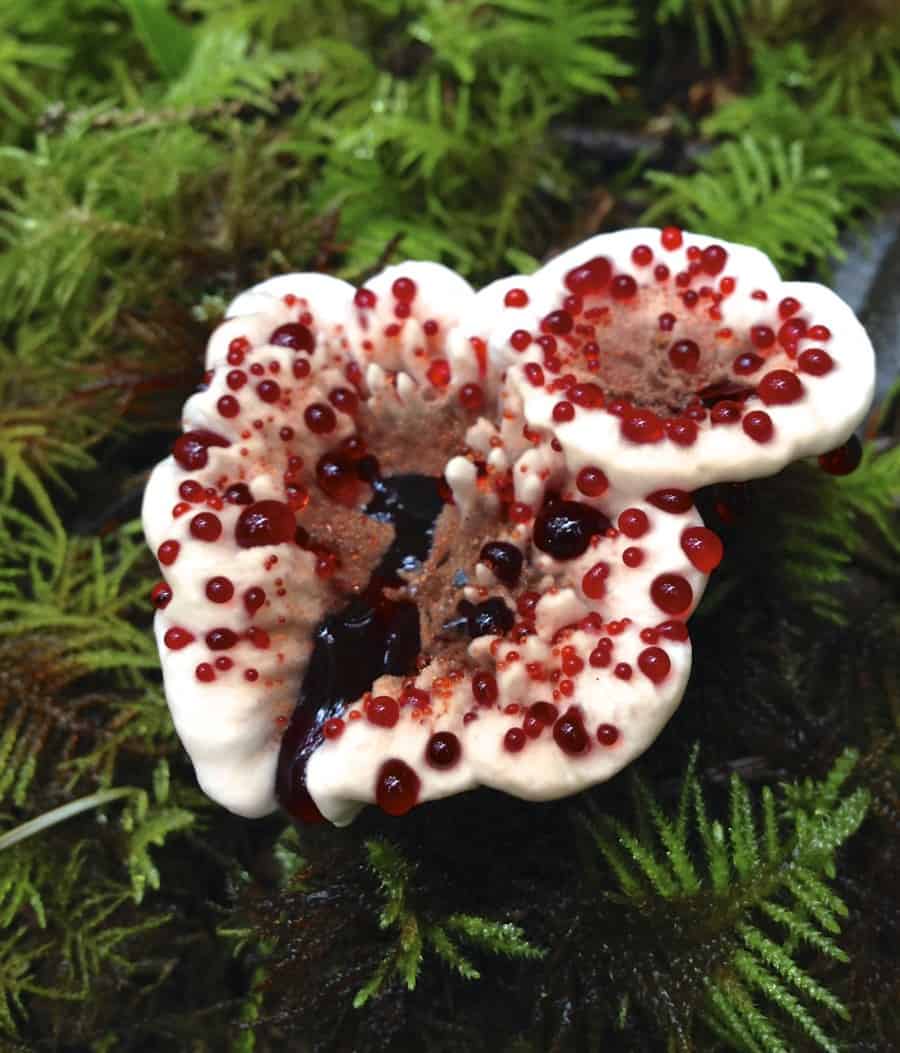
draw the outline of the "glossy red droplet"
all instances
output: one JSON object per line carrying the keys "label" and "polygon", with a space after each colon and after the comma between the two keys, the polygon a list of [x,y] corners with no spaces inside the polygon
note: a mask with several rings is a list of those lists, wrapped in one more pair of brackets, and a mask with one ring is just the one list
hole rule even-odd
{"label": "glossy red droplet", "polygon": [[607,563],[600,562],[591,567],[582,577],[582,590],[586,597],[593,600],[600,600],[606,593],[606,580],[609,574],[609,567]]}
{"label": "glossy red droplet", "polygon": [[503,743],[504,749],[511,753],[518,753],[523,749],[527,741],[525,732],[521,729],[517,727],[508,729],[504,736]]}
{"label": "glossy red droplet", "polygon": [[694,444],[698,436],[698,430],[697,425],[693,420],[683,417],[670,419],[665,422],[665,430],[667,438],[677,445],[687,447]]}
{"label": "glossy red droplet", "polygon": [[345,725],[343,719],[337,717],[327,719],[322,726],[322,731],[324,739],[333,740],[337,739],[344,733]]}
{"label": "glossy red droplet", "polygon": [[162,581],[153,586],[151,593],[151,602],[154,607],[159,610],[165,609],[171,601],[173,595],[171,587],[166,582]]}
{"label": "glossy red droplet", "polygon": [[576,487],[583,494],[590,497],[599,497],[607,491],[609,486],[608,478],[601,469],[593,466],[586,466],[579,471],[576,477]]}
{"label": "glossy red droplet", "polygon": [[559,717],[553,727],[553,738],[561,750],[570,755],[578,755],[584,753],[589,747],[589,738],[580,713],[576,708],[572,707]]}
{"label": "glossy red droplet", "polygon": [[209,649],[215,651],[227,650],[233,648],[238,642],[238,635],[233,631],[225,627],[217,627],[206,633],[205,640],[206,644]]}
{"label": "glossy red droplet", "polygon": [[564,335],[572,331],[574,323],[572,316],[567,312],[563,310],[557,310],[550,313],[543,318],[541,322],[541,327],[542,331],[551,333],[557,335]]}
{"label": "glossy red droplet", "polygon": [[208,463],[208,447],[229,447],[230,441],[222,436],[207,430],[194,430],[185,433],[175,440],[173,447],[173,456],[177,463],[184,469],[190,471],[201,469]]}
{"label": "glossy red droplet", "polygon": [[477,412],[482,409],[484,402],[484,392],[480,385],[473,383],[469,383],[462,386],[459,392],[459,400],[461,405],[470,412]]}
{"label": "glossy red droplet", "polygon": [[623,417],[620,427],[622,435],[630,441],[641,444],[651,444],[661,441],[665,434],[663,423],[659,417],[651,411],[646,409],[634,409]]}
{"label": "glossy red droplet", "polygon": [[632,261],[638,266],[648,266],[653,260],[653,251],[648,245],[637,245],[632,251],[631,256]]}
{"label": "glossy red droplet", "polygon": [[402,302],[411,302],[415,298],[417,291],[416,283],[411,279],[407,277],[398,277],[392,284],[392,292],[395,298]]}
{"label": "glossy red droplet", "polygon": [[672,251],[681,247],[683,240],[682,231],[678,228],[673,226],[669,226],[662,229],[660,238],[661,243],[665,249]]}
{"label": "glossy red droplet", "polygon": [[801,371],[814,376],[824,376],[834,368],[834,361],[828,352],[820,348],[810,348],[803,351],[798,358],[798,367]]}
{"label": "glossy red droplet", "polygon": [[770,416],[763,411],[751,411],[742,419],[742,426],[745,433],[756,442],[763,443],[770,441],[774,434],[774,426]]}
{"label": "glossy red droplet", "polygon": [[275,329],[269,337],[269,343],[273,345],[312,353],[315,346],[315,339],[310,329],[299,323],[287,323]]}
{"label": "glossy red droplet", "polygon": [[635,279],[629,275],[617,275],[612,281],[610,288],[611,294],[614,299],[621,301],[629,300],[637,294],[638,288]]}
{"label": "glossy red droplet", "polygon": [[217,408],[220,415],[226,418],[233,418],[239,415],[240,411],[240,403],[234,396],[228,395],[222,395],[217,402]]}
{"label": "glossy red droplet", "polygon": [[327,434],[334,430],[337,422],[334,411],[329,405],[322,403],[312,403],[304,410],[304,421],[308,429],[315,434]]}
{"label": "glossy red droplet", "polygon": [[670,514],[682,514],[692,508],[694,503],[692,493],[674,488],[666,488],[652,492],[646,496],[646,500],[655,507]]}
{"label": "glossy red droplet", "polygon": [[764,325],[751,326],[750,333],[750,339],[752,344],[759,350],[764,350],[772,347],[775,342],[775,332],[770,326]]}
{"label": "glossy red droplet", "polygon": [[293,513],[287,504],[272,500],[258,501],[243,510],[235,527],[235,540],[240,547],[245,548],[286,543],[293,540],[296,527],[296,522]]}
{"label": "glossy red droplet", "polygon": [[782,319],[787,319],[798,312],[802,305],[795,297],[785,297],[779,302],[778,309],[778,313]]}
{"label": "glossy red droplet", "polygon": [[244,592],[243,601],[246,610],[251,617],[262,607],[266,599],[265,591],[261,588],[257,587],[251,587]]}
{"label": "glossy red droplet", "polygon": [[224,603],[229,601],[233,597],[234,591],[234,586],[229,578],[222,576],[217,576],[210,579],[207,583],[205,588],[206,596],[211,602],[218,603]]}
{"label": "glossy red droplet", "polygon": [[354,305],[361,309],[372,309],[376,305],[377,297],[373,291],[365,288],[359,288],[354,295]]}
{"label": "glossy red droplet", "polygon": [[496,678],[492,673],[485,671],[480,671],[473,676],[471,686],[472,694],[478,704],[483,705],[491,705],[496,702],[499,693]]}
{"label": "glossy red droplet", "polygon": [[608,285],[612,272],[612,267],[610,261],[603,257],[596,257],[571,270],[565,275],[564,282],[566,286],[571,292],[584,296],[598,293]]}
{"label": "glossy red droplet", "polygon": [[618,739],[620,734],[618,728],[610,724],[605,723],[598,726],[596,736],[599,743],[604,746],[612,746]]}
{"label": "glossy red droplet", "polygon": [[192,536],[198,540],[206,542],[215,542],[222,534],[222,525],[220,519],[215,514],[203,512],[196,515],[191,519],[189,528]]}
{"label": "glossy red droplet", "polygon": [[399,704],[392,696],[375,696],[365,706],[366,719],[371,723],[380,727],[390,728],[395,726],[399,720],[400,712]]}
{"label": "glossy red droplet", "polygon": [[528,294],[522,288],[515,288],[507,291],[504,298],[504,303],[507,307],[518,308],[522,308],[528,305],[529,301]]}
{"label": "glossy red droplet", "polygon": [[439,732],[431,736],[426,746],[425,753],[426,762],[431,766],[439,770],[447,770],[455,765],[460,757],[462,751],[458,737],[450,732]]}
{"label": "glossy red droplet", "polygon": [[376,778],[375,796],[377,805],[386,813],[395,816],[401,816],[410,811],[418,801],[421,784],[419,777],[406,763],[398,759],[390,759],[382,765]]}
{"label": "glossy red droplet", "polygon": [[728,253],[722,246],[715,244],[709,246],[703,250],[701,261],[703,271],[710,276],[716,276],[723,270],[728,258]]}
{"label": "glossy red droplet", "polygon": [[680,620],[668,620],[657,625],[656,630],[659,635],[672,641],[683,642],[688,640],[688,632],[686,624]]}
{"label": "glossy red droplet", "polygon": [[668,573],[657,576],[651,585],[650,594],[653,601],[659,608],[669,614],[682,614],[689,609],[693,599],[693,591],[688,581],[681,575]]}
{"label": "glossy red droplet", "polygon": [[426,376],[430,384],[439,389],[445,388],[449,385],[451,378],[451,369],[449,363],[443,359],[435,359],[431,363],[426,371]]}
{"label": "glossy red droplet", "polygon": [[682,549],[694,567],[703,573],[710,574],[721,562],[724,552],[721,540],[712,530],[704,527],[689,527],[682,532],[680,541]]}
{"label": "glossy red droplet", "polygon": [[574,419],[575,415],[575,408],[572,403],[566,400],[563,400],[556,403],[553,408],[552,413],[553,420],[558,423],[565,423]]}
{"label": "glossy red droplet", "polygon": [[700,349],[695,341],[688,339],[684,339],[674,342],[670,347],[668,353],[669,361],[673,368],[687,372],[695,372],[699,366],[700,358]]}
{"label": "glossy red droplet", "polygon": [[198,681],[207,683],[216,680],[215,670],[211,664],[205,662],[197,665],[195,672],[195,676]]}
{"label": "glossy red droplet", "polygon": [[157,556],[159,563],[165,566],[169,566],[173,564],[177,558],[181,547],[179,542],[174,540],[168,540],[161,543],[157,550]]}
{"label": "glossy red droplet", "polygon": [[765,375],[759,383],[757,389],[757,393],[766,405],[778,405],[789,404],[797,401],[804,395],[804,386],[795,373],[787,370],[774,370]]}
{"label": "glossy red droplet", "polygon": [[623,511],[618,518],[617,523],[619,530],[627,537],[634,539],[642,537],[649,530],[649,518],[643,510],[635,508],[628,508]]}
{"label": "glossy red droplet", "polygon": [[183,628],[175,626],[168,629],[164,635],[164,642],[167,647],[172,650],[180,650],[187,646],[195,640],[194,634]]}

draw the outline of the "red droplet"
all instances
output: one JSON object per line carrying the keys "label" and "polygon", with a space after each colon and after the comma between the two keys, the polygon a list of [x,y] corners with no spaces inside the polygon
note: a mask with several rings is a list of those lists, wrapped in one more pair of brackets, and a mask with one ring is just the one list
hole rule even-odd
{"label": "red droplet", "polygon": [[229,578],[222,576],[217,576],[212,578],[207,582],[205,590],[207,598],[212,602],[217,603],[224,603],[229,601],[232,597],[234,593],[234,588],[233,584]]}
{"label": "red droplet", "polygon": [[208,461],[207,447],[228,447],[231,443],[225,438],[208,430],[195,430],[184,433],[175,441],[173,447],[173,456],[177,463],[186,470],[197,470],[205,467]]}
{"label": "red droplet", "polygon": [[552,413],[553,420],[559,423],[565,423],[574,419],[575,413],[575,408],[571,402],[563,400],[554,405]]}
{"label": "red droplet", "polygon": [[278,401],[281,395],[281,389],[279,384],[275,380],[266,379],[259,383],[256,388],[257,395],[262,401],[270,404]]}
{"label": "red droplet", "polygon": [[164,642],[167,647],[172,650],[179,650],[184,648],[195,640],[194,635],[186,629],[176,626],[168,629],[164,635]]}
{"label": "red droplet", "polygon": [[585,382],[574,385],[568,389],[567,394],[568,399],[577,405],[584,408],[593,409],[602,407],[604,403],[604,396],[602,388],[598,385],[591,382]]}
{"label": "red droplet", "polygon": [[629,663],[621,662],[616,664],[613,671],[614,675],[619,679],[626,681],[630,680],[632,676],[632,668]]}
{"label": "red droplet", "polygon": [[613,280],[611,284],[611,294],[614,299],[619,300],[627,300],[632,298],[637,294],[638,288],[635,279],[629,275],[617,275]]}
{"label": "red droplet", "polygon": [[774,427],[770,416],[763,411],[752,411],[745,416],[742,421],[743,430],[750,438],[759,443],[764,443],[770,441],[774,434]]}
{"label": "red droplet", "polygon": [[676,250],[681,247],[683,239],[682,232],[679,228],[673,226],[669,226],[662,229],[660,239],[664,248],[670,251]]}
{"label": "red droplet", "polygon": [[696,423],[692,420],[685,417],[669,419],[665,423],[666,436],[677,445],[685,447],[692,445],[697,440],[698,430]]}
{"label": "red droplet", "polygon": [[523,289],[515,288],[507,291],[504,298],[504,302],[507,307],[518,308],[522,308],[528,305],[529,301],[528,295]]}
{"label": "red droplet", "polygon": [[629,538],[636,539],[643,536],[649,528],[649,519],[644,511],[636,508],[628,508],[622,512],[618,518],[617,523],[619,530]]}
{"label": "red droplet", "polygon": [[358,398],[356,394],[348,388],[341,387],[332,390],[328,397],[330,402],[338,411],[348,415],[353,415],[358,410]]}
{"label": "red droplet", "polygon": [[227,488],[223,496],[226,501],[232,504],[243,505],[251,504],[253,499],[248,486],[243,483],[235,483]]}
{"label": "red droplet", "polygon": [[241,370],[230,370],[226,377],[226,385],[233,391],[239,390],[247,383],[247,376],[245,372]]}
{"label": "red droplet", "polygon": [[217,651],[232,649],[238,642],[238,637],[236,633],[229,629],[224,627],[218,627],[209,631],[206,635],[205,640],[207,646],[210,650]]}
{"label": "red droplet", "polygon": [[752,352],[745,352],[735,357],[732,367],[733,372],[738,375],[749,375],[759,370],[764,364],[765,360],[761,357]]}
{"label": "red droplet", "polygon": [[426,372],[427,379],[433,386],[439,389],[443,389],[449,385],[451,378],[451,371],[449,363],[443,359],[435,359],[429,366]]}
{"label": "red droplet", "polygon": [[238,365],[243,361],[245,353],[250,350],[251,345],[248,339],[244,336],[235,338],[230,341],[226,358],[229,364]]}
{"label": "red droplet", "polygon": [[359,491],[359,481],[355,466],[349,460],[325,453],[318,462],[316,468],[316,477],[319,487],[331,498],[349,507],[354,505]]}
{"label": "red droplet", "polygon": [[659,624],[656,629],[659,635],[672,641],[685,642],[688,638],[688,632],[687,627],[683,621],[679,620],[669,620]]}
{"label": "red droplet", "polygon": [[151,594],[151,602],[156,609],[162,610],[168,605],[172,598],[173,593],[171,588],[166,582],[162,581],[154,585]]}
{"label": "red droplet", "polygon": [[693,591],[687,580],[679,574],[663,574],[656,577],[651,586],[650,592],[653,602],[662,610],[671,615],[682,614],[688,610],[693,600]]}
{"label": "red droplet", "polygon": [[711,276],[718,275],[723,269],[726,263],[728,256],[727,252],[721,245],[711,245],[702,251],[702,268],[705,273]]}
{"label": "red droplet", "polygon": [[366,716],[369,722],[380,727],[390,728],[395,726],[399,720],[400,710],[399,703],[391,696],[376,696],[369,701],[365,707]]}
{"label": "red droplet", "polygon": [[397,300],[404,302],[411,302],[415,298],[417,291],[416,283],[411,279],[407,277],[398,277],[392,284],[392,293]]}
{"label": "red droplet", "polygon": [[584,296],[599,292],[606,287],[612,274],[612,267],[609,260],[603,257],[596,257],[569,271],[564,278],[564,284],[573,293]]}
{"label": "red droplet", "polygon": [[577,489],[583,494],[590,497],[599,497],[607,491],[609,483],[605,473],[599,468],[592,466],[586,466],[579,471],[576,478]]}
{"label": "red droplet", "polygon": [[786,319],[790,317],[800,310],[802,305],[798,300],[792,297],[785,297],[780,302],[778,306],[778,311],[781,318]]}
{"label": "red droplet", "polygon": [[210,663],[203,662],[197,665],[195,672],[196,679],[201,682],[213,682],[216,678],[214,668]]}
{"label": "red droplet", "polygon": [[766,374],[758,384],[757,393],[766,405],[780,405],[792,403],[800,399],[804,393],[803,385],[795,373],[787,370],[775,370]]}
{"label": "red droplet", "polygon": [[604,746],[612,746],[619,739],[619,730],[613,725],[605,723],[598,726],[596,735],[599,743]]}
{"label": "red droplet", "polygon": [[568,312],[561,310],[551,312],[541,320],[541,329],[546,332],[552,333],[556,335],[564,335],[568,333],[572,330],[574,323],[572,317]]}
{"label": "red droplet", "polygon": [[508,730],[504,736],[503,743],[504,749],[512,753],[517,753],[521,751],[526,744],[526,734],[521,728],[513,727]]}
{"label": "red droplet", "polygon": [[649,444],[659,442],[664,438],[665,432],[661,419],[652,411],[645,409],[634,409],[622,418],[620,427],[623,436],[630,441],[641,444]]}
{"label": "red droplet", "polygon": [[821,468],[830,474],[840,476],[849,474],[857,468],[862,458],[862,447],[858,438],[854,435],[844,444],[820,456],[818,460]]}
{"label": "red droplet", "polygon": [[720,400],[712,409],[710,415],[710,420],[713,425],[723,425],[734,424],[740,421],[743,409],[741,403],[731,400]]}
{"label": "red droplet", "polygon": [[239,518],[235,527],[235,538],[238,545],[245,548],[286,543],[293,540],[296,527],[296,523],[293,513],[287,504],[272,500],[263,500],[255,503],[244,509]]}
{"label": "red droplet", "polygon": [[700,356],[700,348],[694,340],[684,339],[675,342],[670,347],[668,353],[669,360],[673,368],[689,372],[695,372],[699,366]]}
{"label": "red droplet", "polygon": [[631,256],[632,261],[638,266],[648,266],[653,260],[653,251],[648,245],[637,245],[632,251]]}
{"label": "red droplet", "polygon": [[299,380],[306,378],[310,374],[311,370],[309,362],[304,359],[297,359],[292,364],[292,371],[295,378]]}
{"label": "red droplet", "polygon": [[567,754],[576,755],[584,753],[589,747],[589,738],[584,726],[580,712],[576,708],[572,707],[555,722],[553,729],[553,737],[558,746]]}
{"label": "red droplet", "polygon": [[473,675],[471,686],[473,696],[479,705],[491,705],[497,700],[499,692],[495,676],[491,672],[481,671]]}
{"label": "red droplet", "polygon": [[275,329],[269,337],[269,343],[273,345],[312,353],[315,346],[315,339],[310,329],[299,323],[287,323]]}
{"label": "red droplet", "polygon": [[331,407],[323,403],[312,403],[304,410],[304,420],[307,427],[313,434],[324,434],[329,433],[335,429],[337,423],[335,413]]}
{"label": "red droplet", "polygon": [[464,408],[471,412],[477,412],[484,406],[484,395],[483,390],[480,385],[473,383],[468,383],[463,385],[459,392],[459,401]]}
{"label": "red droplet", "polygon": [[694,503],[692,494],[683,490],[671,488],[654,491],[646,496],[646,500],[657,508],[671,514],[682,514],[690,509]]}
{"label": "red droplet", "polygon": [[455,765],[461,755],[461,747],[457,736],[449,732],[439,732],[431,736],[427,744],[425,752],[425,758],[428,764],[439,770],[447,770]]}
{"label": "red droplet", "polygon": [[807,335],[808,338],[819,342],[827,342],[831,337],[831,331],[825,325],[814,325],[808,330]]}
{"label": "red droplet", "polygon": [[395,816],[401,816],[410,811],[418,801],[421,785],[419,777],[406,763],[398,759],[392,759],[385,762],[379,770],[376,780],[375,796],[377,805],[386,813]]}
{"label": "red droplet", "polygon": [[250,587],[244,594],[243,601],[248,614],[252,617],[261,606],[265,603],[266,595],[264,589],[257,587]]}
{"label": "red droplet", "polygon": [[526,378],[533,386],[538,387],[543,386],[545,379],[543,368],[538,364],[529,362],[524,367],[524,371]]}
{"label": "red droplet", "polygon": [[157,556],[158,560],[162,565],[167,566],[172,565],[177,558],[180,551],[180,542],[173,540],[167,540],[160,544],[157,550]]}
{"label": "red droplet", "polygon": [[365,288],[359,288],[354,295],[354,304],[361,309],[372,309],[376,305],[377,297],[373,291]]}
{"label": "red droplet", "polygon": [[582,578],[582,590],[587,597],[594,600],[600,600],[606,593],[606,579],[609,574],[609,565],[603,562],[599,562],[589,569]]}
{"label": "red droplet", "polygon": [[197,539],[207,542],[215,542],[222,534],[222,525],[220,519],[215,514],[203,512],[196,515],[192,518],[189,528],[192,536]]}
{"label": "red droplet", "polygon": [[750,339],[752,344],[759,350],[764,350],[773,346],[775,342],[775,333],[772,328],[766,325],[757,325],[750,328]]}
{"label": "red droplet", "polygon": [[220,415],[226,418],[233,418],[239,415],[240,409],[240,403],[236,398],[230,395],[222,395],[217,402],[217,408]]}
{"label": "red droplet", "polygon": [[519,329],[512,332],[509,339],[511,346],[518,352],[524,352],[530,344],[532,339],[531,334],[525,330]]}
{"label": "red droplet", "polygon": [[822,348],[809,348],[801,353],[798,359],[798,367],[802,371],[815,376],[822,376],[831,371],[834,365],[833,358]]}
{"label": "red droplet", "polygon": [[641,548],[632,546],[625,549],[622,554],[623,563],[630,568],[634,569],[642,564],[644,559],[644,553]]}
{"label": "red droplet", "polygon": [[723,557],[723,548],[721,540],[712,530],[704,527],[689,527],[682,532],[680,542],[682,548],[692,565],[703,573],[710,574],[720,563]]}

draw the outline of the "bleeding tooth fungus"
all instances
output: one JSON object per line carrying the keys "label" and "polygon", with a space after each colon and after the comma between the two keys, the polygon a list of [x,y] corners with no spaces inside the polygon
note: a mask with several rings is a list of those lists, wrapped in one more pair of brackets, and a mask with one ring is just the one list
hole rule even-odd
{"label": "bleeding tooth fungus", "polygon": [[155,622],[169,704],[204,791],[240,815],[260,816],[280,804],[296,818],[347,824],[367,802],[397,816],[426,801],[485,784],[531,800],[564,796],[611,777],[649,746],[683,697],[692,651],[685,624],[722,556],[721,540],[701,522],[691,494],[700,486],[772,474],[793,459],[818,454],[827,471],[846,473],[859,461],[851,436],[873,396],[874,366],[870,341],[848,306],[821,285],[784,282],[758,250],[668,228],[625,231],[592,238],[532,274],[502,279],[475,293],[460,277],[435,263],[409,262],[386,269],[359,289],[322,274],[276,277],[238,296],[208,347],[209,385],[184,407],[184,432],[149,480],[143,510],[146,534],[165,579],[154,588]]}

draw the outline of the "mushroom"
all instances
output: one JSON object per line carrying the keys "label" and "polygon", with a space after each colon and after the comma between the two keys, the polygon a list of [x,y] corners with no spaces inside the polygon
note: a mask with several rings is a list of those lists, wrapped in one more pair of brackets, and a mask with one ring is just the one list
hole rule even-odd
{"label": "mushroom", "polygon": [[347,824],[367,802],[399,815],[420,803],[485,785],[531,800],[563,797],[613,776],[650,745],[682,699],[692,663],[687,621],[722,555],[721,541],[702,522],[691,495],[699,486],[772,474],[795,458],[830,452],[849,438],[873,398],[874,362],[870,341],[848,306],[820,284],[782,282],[769,260],[757,250],[667,228],[602,234],[562,254],[533,275],[504,278],[478,292],[438,263],[410,262],[387,268],[359,289],[322,274],[294,274],[272,279],[238,296],[208,347],[209,385],[185,404],[182,434],[150,478],[143,507],[145,530],[166,579],[154,589],[155,623],[169,705],[204,792],[238,814],[259,817],[281,804],[296,818]]}

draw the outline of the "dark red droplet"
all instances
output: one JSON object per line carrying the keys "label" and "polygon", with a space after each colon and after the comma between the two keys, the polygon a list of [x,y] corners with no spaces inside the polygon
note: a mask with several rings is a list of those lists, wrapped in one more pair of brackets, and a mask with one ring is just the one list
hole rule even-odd
{"label": "dark red droplet", "polygon": [[653,260],[653,251],[648,245],[637,245],[632,251],[631,256],[632,261],[638,266],[648,266]]}
{"label": "dark red droplet", "polygon": [[702,268],[705,273],[711,276],[716,276],[722,271],[727,261],[728,255],[727,251],[720,245],[715,244],[709,246],[703,250],[701,260]]}
{"label": "dark red droplet", "polygon": [[195,640],[194,634],[183,628],[175,626],[168,629],[164,635],[164,642],[167,647],[172,650],[180,650],[187,646]]}
{"label": "dark red droplet", "polygon": [[243,602],[248,614],[252,617],[258,609],[262,607],[266,599],[265,591],[261,588],[257,587],[251,587],[244,592]]}
{"label": "dark red droplet", "polygon": [[330,498],[348,506],[354,506],[359,492],[360,483],[356,467],[349,459],[326,454],[318,462],[316,468],[316,477],[318,485]]}
{"label": "dark red droplet", "polygon": [[533,541],[538,549],[559,560],[575,559],[587,550],[593,536],[604,533],[610,526],[609,520],[597,509],[579,502],[559,500],[548,496],[534,522]]}
{"label": "dark red droplet", "polygon": [[798,360],[798,366],[801,371],[816,376],[824,376],[833,369],[834,363],[830,354],[822,348],[809,348],[800,354]]}
{"label": "dark red droplet", "polygon": [[515,727],[508,729],[504,736],[503,743],[504,749],[512,753],[518,753],[523,749],[527,741],[525,732],[520,728]]}
{"label": "dark red droplet", "polygon": [[612,281],[610,290],[613,298],[622,301],[633,298],[637,294],[638,288],[635,279],[629,275],[617,275]]}
{"label": "dark red droplet", "polygon": [[156,609],[162,610],[168,605],[172,598],[173,593],[171,588],[165,581],[155,584],[151,593],[151,602]]}
{"label": "dark red droplet", "polygon": [[315,345],[315,339],[310,329],[299,323],[287,323],[275,329],[269,337],[269,343],[273,345],[312,353]]}
{"label": "dark red droplet", "polygon": [[410,811],[418,802],[421,784],[419,777],[406,763],[398,759],[392,759],[385,762],[379,770],[376,780],[375,795],[378,806],[386,813],[395,816],[401,816]]}
{"label": "dark red droplet", "polygon": [[752,411],[743,418],[742,423],[743,430],[750,438],[759,443],[764,443],[770,441],[774,434],[774,427],[770,416],[763,411]]}
{"label": "dark red droplet", "polygon": [[224,495],[224,500],[230,503],[240,505],[247,505],[252,503],[253,499],[248,486],[243,483],[235,483],[226,489]]}
{"label": "dark red droplet", "polygon": [[766,374],[759,383],[757,390],[760,397],[766,405],[779,405],[788,404],[798,401],[804,394],[803,385],[795,373],[788,370],[775,370]]}
{"label": "dark red droplet", "polygon": [[666,651],[658,647],[648,647],[639,654],[637,662],[639,668],[644,675],[654,683],[661,683],[669,673],[671,668],[671,661]]}
{"label": "dark red droplet", "polygon": [[479,384],[469,383],[462,386],[459,392],[459,400],[461,405],[470,412],[477,412],[482,409],[484,402],[484,395],[483,390]]}
{"label": "dark red droplet", "polygon": [[213,513],[202,512],[197,514],[191,519],[189,528],[192,536],[197,539],[207,542],[215,542],[222,534],[222,525],[220,519]]}
{"label": "dark red droplet", "polygon": [[723,557],[723,545],[718,536],[710,529],[703,527],[689,527],[682,532],[680,542],[682,548],[692,565],[703,573],[709,574],[718,567]]}
{"label": "dark red droplet", "polygon": [[226,418],[233,418],[239,415],[240,411],[240,403],[234,396],[228,395],[222,395],[217,402],[217,408],[220,415]]}
{"label": "dark red droplet", "polygon": [[400,710],[398,702],[392,696],[376,696],[369,701],[365,707],[366,716],[369,722],[380,727],[390,728],[395,726],[399,720]]}
{"label": "dark red droplet", "polygon": [[688,339],[675,341],[669,348],[668,357],[673,368],[688,372],[695,372],[699,366],[700,358],[700,349],[695,341]]}
{"label": "dark red droplet", "polygon": [[599,743],[604,746],[612,746],[619,738],[619,730],[613,725],[605,723],[599,725],[597,729],[597,738]]}
{"label": "dark red droplet", "polygon": [[293,513],[287,504],[272,500],[263,500],[255,503],[244,509],[239,518],[235,527],[235,538],[238,545],[243,548],[287,543],[293,540],[296,527],[296,522]]}
{"label": "dark red droplet", "polygon": [[584,753],[589,747],[589,738],[580,713],[576,708],[572,707],[559,717],[553,727],[553,737],[559,748],[569,755],[576,755]]}
{"label": "dark red droplet", "polygon": [[417,288],[416,283],[411,279],[407,277],[398,277],[392,284],[392,292],[395,298],[402,302],[408,303],[415,299]]}
{"label": "dark red droplet", "polygon": [[331,407],[323,403],[312,403],[304,410],[304,420],[308,429],[315,434],[325,434],[334,430],[337,424],[335,413]]}
{"label": "dark red droplet", "polygon": [[693,599],[693,590],[689,583],[683,576],[675,574],[663,574],[656,577],[651,586],[650,593],[653,601],[661,610],[673,615],[685,613],[689,608]]}
{"label": "dark red droplet", "polygon": [[217,576],[212,578],[207,582],[205,590],[207,598],[212,602],[217,603],[224,603],[229,601],[233,597],[234,591],[234,586],[229,578],[222,576]]}
{"label": "dark red droplet", "polygon": [[623,436],[630,441],[641,444],[649,444],[659,442],[664,438],[665,432],[662,420],[654,413],[647,409],[634,409],[622,418],[620,427]]}
{"label": "dark red droplet", "polygon": [[180,551],[180,542],[173,540],[168,540],[161,543],[157,550],[157,557],[160,563],[165,566],[172,565],[177,558]]}
{"label": "dark red droplet", "polygon": [[620,531],[632,540],[642,537],[649,528],[649,518],[643,510],[635,508],[627,508],[618,517],[617,524]]}
{"label": "dark red droplet", "polygon": [[610,261],[603,257],[596,257],[571,270],[565,275],[564,282],[567,288],[572,292],[583,296],[598,292],[606,287],[612,274],[612,267]]}
{"label": "dark red droplet", "polygon": [[764,359],[760,356],[752,352],[745,352],[735,357],[732,367],[733,372],[738,375],[749,375],[758,371],[764,364]]}
{"label": "dark red droplet", "polygon": [[495,676],[491,672],[481,671],[473,675],[471,687],[473,696],[479,705],[491,705],[496,702],[499,692]]}
{"label": "dark red droplet", "polygon": [[503,584],[512,587],[518,582],[523,564],[523,556],[521,550],[511,543],[499,541],[493,541],[485,544],[480,551],[479,559],[490,567],[495,575]]}
{"label": "dark red droplet", "polygon": [[440,770],[446,770],[454,766],[461,756],[461,746],[457,736],[449,732],[439,732],[431,736],[426,746],[425,755],[426,761],[433,767]]}
{"label": "dark red droplet", "polygon": [[256,390],[258,397],[264,402],[271,404],[277,402],[281,395],[281,387],[275,380],[267,379],[262,381],[257,385]]}
{"label": "dark red droplet", "polygon": [[374,307],[377,301],[377,296],[373,291],[365,288],[359,288],[354,295],[354,304],[361,309],[370,309]]}
{"label": "dark red droplet", "polygon": [[673,488],[667,488],[654,491],[646,496],[646,500],[655,507],[670,514],[682,514],[694,506],[693,496],[690,492]]}
{"label": "dark red droplet", "polygon": [[844,444],[820,456],[818,460],[821,468],[830,474],[838,476],[848,475],[858,467],[862,459],[862,447],[858,438],[854,435]]}
{"label": "dark red droplet", "polygon": [[576,477],[576,487],[583,494],[590,497],[600,497],[608,490],[609,484],[607,476],[601,469],[593,466],[586,466],[579,471]]}
{"label": "dark red droplet", "polygon": [[197,470],[205,467],[208,461],[208,447],[228,447],[231,442],[222,436],[207,430],[195,430],[184,433],[176,440],[173,446],[173,456],[177,463],[186,470]]}

